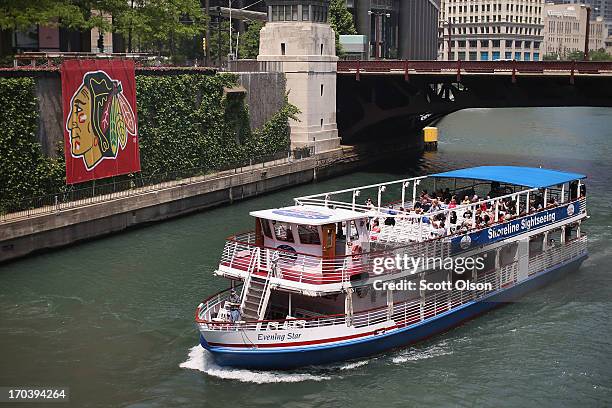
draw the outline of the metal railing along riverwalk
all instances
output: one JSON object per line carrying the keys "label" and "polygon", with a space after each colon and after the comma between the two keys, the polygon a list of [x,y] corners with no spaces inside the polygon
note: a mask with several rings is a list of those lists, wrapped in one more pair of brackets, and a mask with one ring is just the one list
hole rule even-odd
{"label": "metal railing along riverwalk", "polygon": [[249,172],[259,169],[276,166],[296,161],[310,158],[312,154],[302,151],[295,151],[291,152],[280,152],[275,154],[257,157],[238,163],[234,163],[214,169],[206,168],[195,168],[149,175],[144,177],[140,175],[127,176],[122,180],[102,183],[90,182],[91,186],[79,188],[66,187],[65,191],[8,202],[1,203],[0,210],[0,223],[5,222],[15,221],[25,218],[60,212],[66,210],[123,198],[130,197],[183,185],[187,185],[224,177],[234,174]]}

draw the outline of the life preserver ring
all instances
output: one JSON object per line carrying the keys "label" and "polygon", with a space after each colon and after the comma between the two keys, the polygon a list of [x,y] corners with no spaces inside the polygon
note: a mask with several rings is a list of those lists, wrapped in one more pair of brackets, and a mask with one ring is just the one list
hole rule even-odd
{"label": "life preserver ring", "polygon": [[363,251],[361,246],[359,245],[353,245],[351,251],[353,260],[355,261],[359,259]]}

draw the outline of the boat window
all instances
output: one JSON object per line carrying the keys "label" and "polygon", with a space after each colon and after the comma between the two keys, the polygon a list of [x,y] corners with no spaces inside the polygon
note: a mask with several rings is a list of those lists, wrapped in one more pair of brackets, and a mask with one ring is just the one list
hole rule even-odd
{"label": "boat window", "polygon": [[482,270],[478,271],[478,273],[485,273],[491,271],[495,269],[495,265],[496,251],[494,250],[490,250],[480,255],[483,259],[483,264],[484,266]]}
{"label": "boat window", "polygon": [[268,238],[272,238],[271,230],[270,228],[269,221],[265,219],[260,219],[260,221],[264,235]]}
{"label": "boat window", "polygon": [[553,246],[558,245],[561,241],[561,230],[559,227],[558,229],[550,231],[549,230],[548,237],[548,245],[552,247]]}
{"label": "boat window", "polygon": [[529,257],[531,258],[540,254],[543,252],[543,238],[544,238],[543,234],[539,234],[530,238],[529,247]]}
{"label": "boat window", "polygon": [[348,233],[350,238],[350,241],[354,241],[359,239],[359,233],[356,225],[355,220],[351,220],[349,224],[349,229]]}
{"label": "boat window", "polygon": [[516,261],[516,256],[518,248],[518,242],[516,242],[503,246],[500,250],[500,266],[505,266],[511,264]]}
{"label": "boat window", "polygon": [[308,244],[319,245],[321,243],[317,226],[307,225],[298,225],[298,231],[299,239],[301,244]]}
{"label": "boat window", "polygon": [[565,226],[565,238],[566,242],[571,240],[577,238],[577,224],[570,224]]}
{"label": "boat window", "polygon": [[293,243],[294,239],[293,234],[291,230],[291,225],[286,223],[281,222],[273,221],[274,234],[277,240],[287,242]]}

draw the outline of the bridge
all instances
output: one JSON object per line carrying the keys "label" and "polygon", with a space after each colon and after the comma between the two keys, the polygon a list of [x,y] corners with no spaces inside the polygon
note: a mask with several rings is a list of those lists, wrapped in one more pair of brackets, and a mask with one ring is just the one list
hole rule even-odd
{"label": "bridge", "polygon": [[366,61],[337,61],[337,124],[344,143],[383,132],[397,133],[397,129],[419,129],[453,112],[468,108],[587,106],[612,107],[612,62],[560,61],[426,61],[370,60]]}

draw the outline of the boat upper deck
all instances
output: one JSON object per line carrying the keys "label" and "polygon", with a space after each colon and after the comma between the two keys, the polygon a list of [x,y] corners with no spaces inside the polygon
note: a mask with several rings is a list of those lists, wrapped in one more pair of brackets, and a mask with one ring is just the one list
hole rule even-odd
{"label": "boat upper deck", "polygon": [[[364,285],[369,279],[396,278],[406,271],[387,269],[382,273],[375,273],[374,264],[382,258],[398,255],[436,257],[441,258],[484,245],[565,223],[576,222],[586,216],[584,175],[544,169],[504,166],[493,166],[458,170],[425,177],[417,177],[295,198],[296,206],[250,213],[257,218],[255,231],[234,235],[227,240],[217,273],[230,278],[244,280],[250,274],[268,278],[274,287],[310,294],[336,292],[357,282]],[[363,197],[369,192],[375,192],[376,202],[369,198],[358,204],[358,197]]]}

